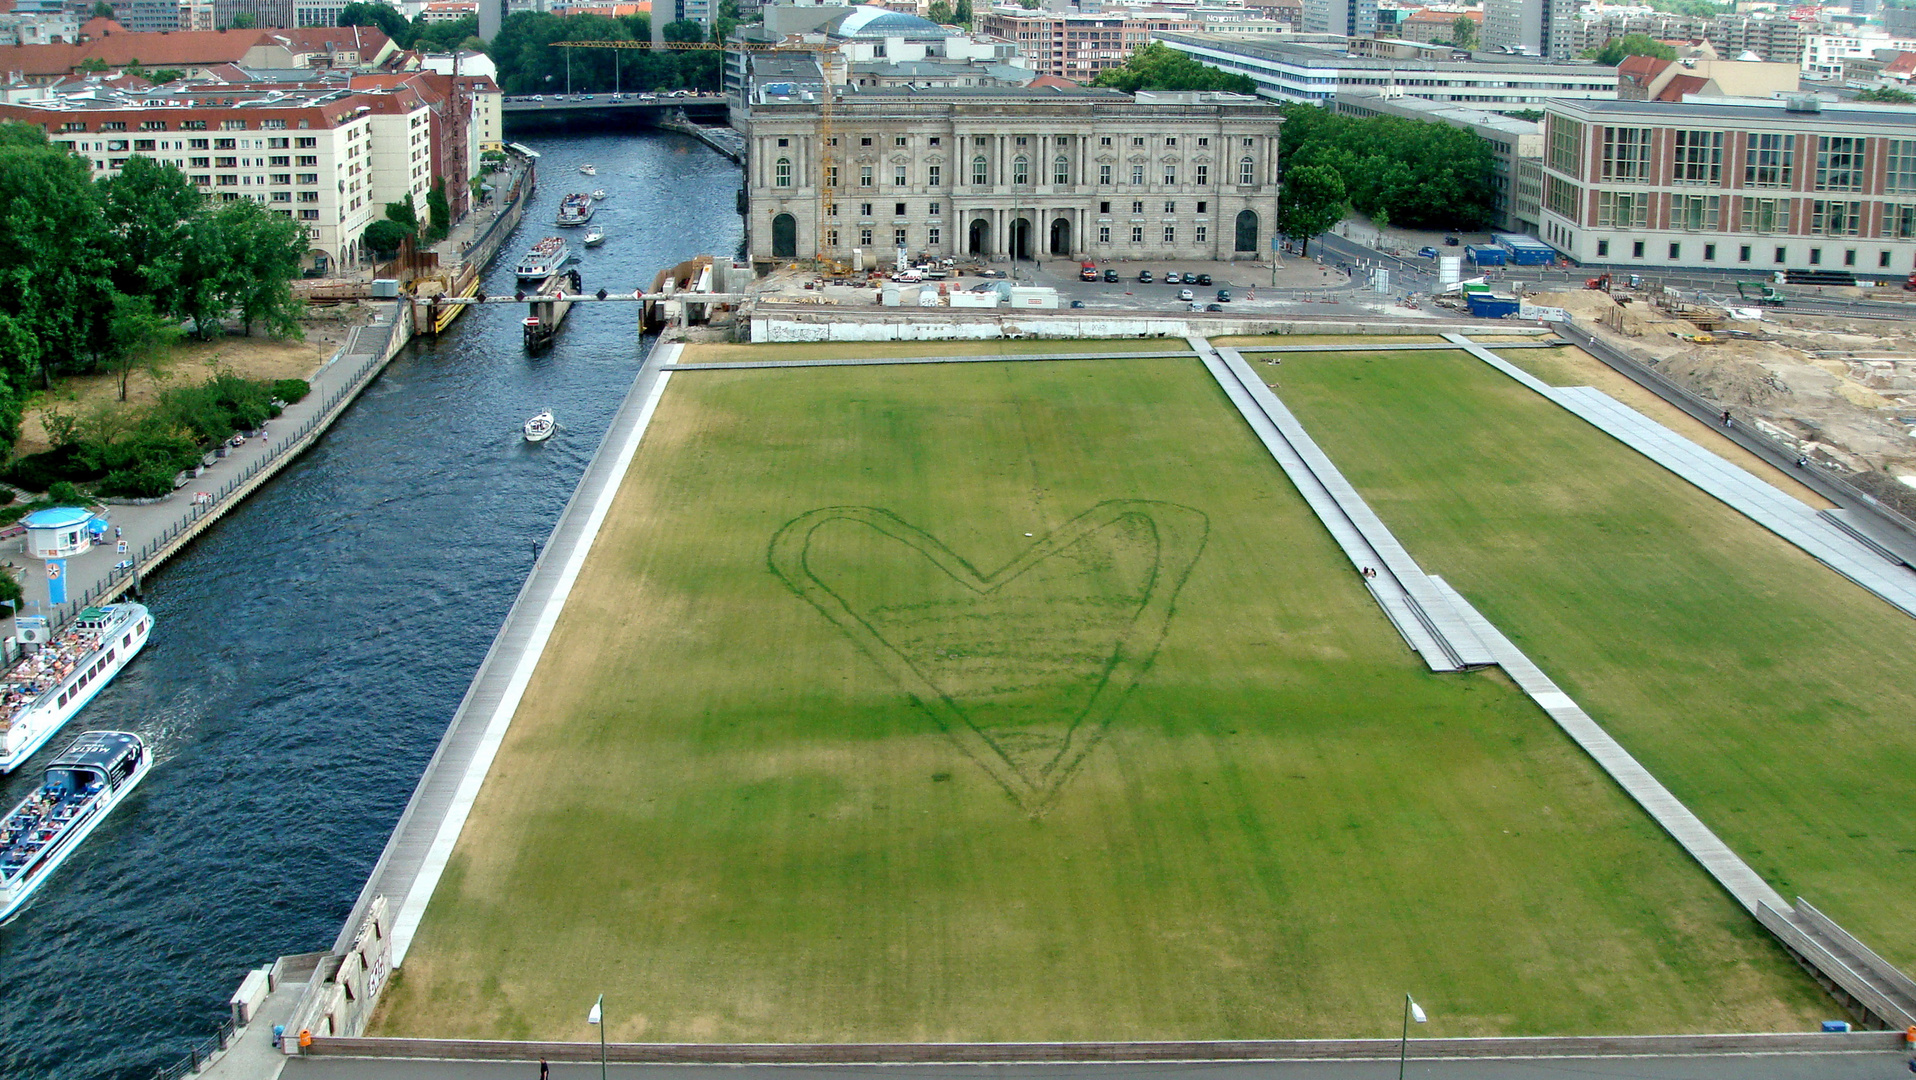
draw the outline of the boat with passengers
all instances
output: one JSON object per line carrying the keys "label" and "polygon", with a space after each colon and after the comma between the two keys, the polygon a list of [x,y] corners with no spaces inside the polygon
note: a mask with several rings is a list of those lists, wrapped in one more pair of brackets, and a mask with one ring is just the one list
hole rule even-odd
{"label": "boat with passengers", "polygon": [[145,777],[153,765],[150,752],[138,734],[117,731],[87,731],[45,769],[43,783],[0,819],[0,923],[11,917]]}
{"label": "boat with passengers", "polygon": [[565,239],[555,236],[542,239],[526,252],[515,269],[515,274],[520,282],[544,282],[558,272],[570,256],[570,249]]}
{"label": "boat with passengers", "polygon": [[0,775],[11,771],[28,759],[100,691],[146,644],[154,620],[146,607],[138,603],[122,602],[85,608],[53,641],[38,646],[0,675]]}
{"label": "boat with passengers", "polygon": [[596,204],[593,196],[581,193],[573,193],[564,196],[556,218],[556,224],[561,227],[581,227],[591,220],[596,212]]}

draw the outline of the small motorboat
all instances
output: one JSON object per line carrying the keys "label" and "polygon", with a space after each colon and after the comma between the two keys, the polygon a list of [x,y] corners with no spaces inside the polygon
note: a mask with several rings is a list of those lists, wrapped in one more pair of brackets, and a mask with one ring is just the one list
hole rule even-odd
{"label": "small motorboat", "polygon": [[580,165],[579,171],[583,174],[589,176],[596,175],[596,167],[590,164]]}
{"label": "small motorboat", "polygon": [[596,202],[602,201],[607,198],[607,192],[603,189],[596,189],[591,194],[592,199]]}
{"label": "small motorboat", "polygon": [[529,442],[541,442],[549,439],[556,429],[556,425],[552,411],[548,408],[526,420],[523,426],[524,439]]}
{"label": "small motorboat", "polygon": [[584,246],[589,248],[599,246],[605,241],[605,233],[602,227],[596,225],[589,228],[584,237]]}

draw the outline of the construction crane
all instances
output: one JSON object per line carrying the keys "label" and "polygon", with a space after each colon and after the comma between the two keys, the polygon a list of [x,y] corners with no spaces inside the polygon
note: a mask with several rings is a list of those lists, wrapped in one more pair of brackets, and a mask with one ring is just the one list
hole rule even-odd
{"label": "construction crane", "polygon": [[833,120],[835,104],[832,74],[824,56],[839,53],[840,45],[802,42],[662,42],[627,40],[574,41],[551,42],[550,47],[571,47],[681,51],[706,51],[764,53],[782,52],[809,53],[817,56],[821,75],[820,116],[815,182],[818,204],[814,218],[815,261],[839,274],[846,268],[825,248],[823,223],[827,220],[828,199],[835,196],[837,185],[837,159]]}

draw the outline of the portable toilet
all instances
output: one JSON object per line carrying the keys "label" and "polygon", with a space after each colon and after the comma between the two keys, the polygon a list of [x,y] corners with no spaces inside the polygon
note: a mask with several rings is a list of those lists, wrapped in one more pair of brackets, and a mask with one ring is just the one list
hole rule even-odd
{"label": "portable toilet", "polygon": [[92,545],[93,533],[89,526],[95,516],[88,510],[76,507],[56,507],[35,512],[24,518],[28,553],[34,557],[49,559],[63,558],[88,551]]}

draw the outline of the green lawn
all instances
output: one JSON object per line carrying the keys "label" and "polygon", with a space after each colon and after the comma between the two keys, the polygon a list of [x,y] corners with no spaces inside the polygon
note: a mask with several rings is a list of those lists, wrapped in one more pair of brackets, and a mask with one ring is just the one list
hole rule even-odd
{"label": "green lawn", "polygon": [[1424,566],[1460,589],[1787,898],[1802,895],[1904,968],[1916,966],[1916,807],[1906,786],[1916,774],[1916,684],[1908,674],[1916,646],[1916,623],[1738,514],[1482,363],[1460,354],[1286,357],[1274,378],[1286,403]]}
{"label": "green lawn", "polygon": [[585,568],[375,1028],[382,1035],[591,1039],[584,1010],[603,991],[613,1040],[1127,1039],[1395,1035],[1406,990],[1431,1009],[1430,1035],[1805,1029],[1834,1007],[1736,907],[1499,674],[1430,675],[1384,619],[1328,537],[1195,359],[676,374]]}
{"label": "green lawn", "polygon": [[1190,351],[1190,345],[1183,337],[1156,337],[1112,340],[1032,339],[973,341],[841,342],[766,344],[698,344],[686,346],[678,363],[689,364],[748,361],[780,361],[834,359],[864,359],[926,356],[1007,356],[1053,354],[1099,354],[1112,355],[1140,352]]}

